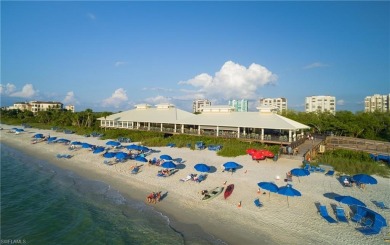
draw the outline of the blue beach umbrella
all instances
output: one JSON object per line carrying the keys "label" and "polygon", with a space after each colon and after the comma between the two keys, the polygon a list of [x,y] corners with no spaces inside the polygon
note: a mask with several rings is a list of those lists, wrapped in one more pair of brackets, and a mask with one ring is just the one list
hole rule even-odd
{"label": "blue beach umbrella", "polygon": [[50,137],[49,139],[48,137],[48,142],[52,142],[56,140],[58,138],[56,137]]}
{"label": "blue beach umbrella", "polygon": [[208,172],[210,171],[210,167],[207,165],[203,163],[199,163],[194,166],[195,170],[199,171],[200,172]]}
{"label": "blue beach umbrella", "polygon": [[270,199],[270,194],[271,192],[278,193],[279,188],[275,183],[271,182],[259,182],[257,185],[261,188],[266,190],[269,191],[269,197]]}
{"label": "blue beach umbrella", "polygon": [[145,157],[139,156],[135,157],[135,160],[141,162],[147,162],[148,161]]}
{"label": "blue beach umbrella", "polygon": [[150,150],[148,147],[144,146],[140,146],[138,150],[143,151],[141,152],[146,152]]}
{"label": "blue beach umbrella", "polygon": [[139,146],[134,144],[133,144],[126,146],[126,149],[131,150],[138,150],[139,148]]}
{"label": "blue beach umbrella", "polygon": [[279,194],[287,196],[288,208],[289,206],[288,197],[290,196],[294,197],[295,196],[301,196],[301,193],[297,190],[293,188],[292,187],[290,184],[286,184],[288,185],[279,188],[278,193]]}
{"label": "blue beach umbrella", "polygon": [[292,175],[296,176],[297,178],[298,176],[299,183],[300,181],[299,177],[303,176],[307,176],[311,174],[310,173],[308,170],[300,168],[295,168],[290,171]]}
{"label": "blue beach umbrella", "polygon": [[176,164],[171,161],[166,161],[168,162],[164,162],[161,166],[164,168],[176,168]]}
{"label": "blue beach umbrella", "polygon": [[106,158],[112,158],[116,156],[116,153],[114,152],[107,152],[102,155]]}
{"label": "blue beach umbrella", "polygon": [[365,216],[363,216],[369,218],[375,222],[380,220],[382,228],[387,226],[387,222],[385,218],[383,216],[376,212],[366,207],[358,206],[357,207],[357,213],[359,213],[359,209],[360,209],[364,210]]}
{"label": "blue beach umbrella", "polygon": [[39,133],[37,134],[36,134],[32,137],[38,139],[44,138],[43,134]]}
{"label": "blue beach umbrella", "polygon": [[162,155],[161,154],[160,159],[171,161],[169,160],[173,160],[173,158],[171,156],[167,155]]}
{"label": "blue beach umbrella", "polygon": [[126,159],[128,156],[128,154],[123,152],[117,152],[115,156],[115,158],[119,160]]}
{"label": "blue beach umbrella", "polygon": [[121,145],[121,143],[117,141],[108,141],[106,144],[106,145],[115,146],[115,147]]}
{"label": "blue beach umbrella", "polygon": [[84,144],[78,141],[75,141],[70,144],[72,145],[81,145]]}
{"label": "blue beach umbrella", "polygon": [[88,143],[85,143],[85,142],[81,144],[82,148],[90,148],[94,145],[92,145]]}
{"label": "blue beach umbrella", "polygon": [[223,165],[225,168],[225,170],[235,169],[239,167],[240,165],[238,163],[234,162],[227,162],[224,164]]}
{"label": "blue beach umbrella", "polygon": [[69,143],[70,141],[70,140],[62,138],[58,139],[57,138],[56,142],[61,143]]}
{"label": "blue beach umbrella", "polygon": [[93,154],[97,154],[102,152],[106,149],[103,147],[97,147],[93,152]]}
{"label": "blue beach umbrella", "polygon": [[362,206],[366,207],[366,204],[365,204],[361,201],[353,197],[349,196],[336,196],[334,199],[339,202],[351,206],[357,205],[358,206]]}
{"label": "blue beach umbrella", "polygon": [[353,176],[352,175],[353,180],[354,180],[360,183],[367,184],[377,184],[377,180],[373,177],[369,175],[365,174],[358,174]]}

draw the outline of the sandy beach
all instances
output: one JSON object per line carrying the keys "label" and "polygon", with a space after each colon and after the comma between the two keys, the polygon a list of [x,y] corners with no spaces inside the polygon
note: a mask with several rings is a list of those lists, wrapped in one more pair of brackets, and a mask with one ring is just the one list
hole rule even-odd
{"label": "sandy beach", "polygon": [[[13,126],[3,125],[0,134],[1,142],[48,160],[60,167],[71,170],[85,177],[106,182],[126,196],[145,202],[146,195],[152,191],[161,191],[168,194],[161,202],[151,205],[164,214],[181,223],[188,224],[187,229],[198,227],[216,237],[220,238],[230,244],[384,244],[383,235],[365,236],[356,230],[355,222],[330,224],[319,215],[315,202],[326,205],[331,216],[335,218],[331,205],[341,205],[347,211],[351,211],[347,205],[341,204],[323,194],[330,193],[353,196],[364,202],[368,207],[384,216],[389,223],[390,211],[382,210],[375,206],[372,201],[381,201],[390,206],[390,180],[376,176],[378,185],[369,185],[363,190],[356,187],[343,187],[335,176],[330,177],[320,173],[313,173],[309,176],[297,178],[293,177],[292,186],[302,193],[301,197],[288,197],[274,193],[269,194],[263,190],[259,193],[257,183],[264,181],[274,181],[279,187],[287,185],[284,179],[286,173],[292,169],[301,166],[301,161],[282,156],[277,162],[271,160],[255,162],[247,155],[232,158],[218,157],[215,151],[170,147],[151,147],[154,152],[146,156],[147,159],[159,158],[163,153],[181,161],[179,171],[170,177],[158,177],[157,172],[162,168],[144,163],[139,174],[131,174],[131,167],[142,163],[132,160],[112,165],[103,164],[105,159],[99,154],[93,154],[89,149],[68,150],[68,146],[58,143],[47,144],[46,142],[31,144],[32,136],[36,133],[85,142],[95,145],[106,146],[107,140],[32,128],[27,129],[18,135],[8,132]],[[226,188],[230,184],[234,184],[235,188],[231,196],[226,200],[220,195],[209,201],[202,201],[201,190],[222,186]],[[215,168],[215,172],[209,173],[207,179],[199,183],[192,181],[183,182],[179,180],[190,174],[200,174],[193,168],[196,163],[204,163]],[[221,165],[229,161],[235,161],[244,167],[233,173],[223,172]],[[74,156],[69,159],[57,159],[56,154],[70,154]],[[263,204],[259,209],[253,202],[258,197]]]}

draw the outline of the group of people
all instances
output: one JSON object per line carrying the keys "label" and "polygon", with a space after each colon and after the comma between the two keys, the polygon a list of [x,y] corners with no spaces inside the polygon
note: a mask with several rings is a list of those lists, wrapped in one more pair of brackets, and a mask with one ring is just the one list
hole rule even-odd
{"label": "group of people", "polygon": [[159,192],[153,192],[148,195],[146,199],[148,203],[152,203],[155,204],[160,201],[161,197],[161,191]]}

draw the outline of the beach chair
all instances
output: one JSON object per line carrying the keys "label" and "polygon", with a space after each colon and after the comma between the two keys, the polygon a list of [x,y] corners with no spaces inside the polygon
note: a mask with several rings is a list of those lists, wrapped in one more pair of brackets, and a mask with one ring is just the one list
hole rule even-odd
{"label": "beach chair", "polygon": [[344,209],[341,207],[336,207],[336,216],[339,222],[343,222],[348,223],[348,220],[345,213]]}
{"label": "beach chair", "polygon": [[264,205],[260,202],[259,198],[256,198],[254,201],[255,206],[259,208],[263,206]]}
{"label": "beach chair", "polygon": [[378,220],[377,220],[371,225],[373,226],[369,226],[357,228],[355,229],[359,231],[363,234],[367,236],[369,235],[373,235],[380,234],[383,226],[382,222]]}
{"label": "beach chair", "polygon": [[207,174],[201,174],[194,180],[199,183],[205,180],[207,176]]}
{"label": "beach chair", "polygon": [[358,209],[358,212],[354,214],[354,216],[350,219],[354,222],[356,222],[356,225],[361,224],[361,222],[362,222],[365,215],[366,215],[367,211],[363,209]]}
{"label": "beach chair", "polygon": [[365,229],[371,227],[373,225],[373,221],[371,219],[367,218],[363,219],[362,218],[361,226],[363,227],[360,227]]}
{"label": "beach chair", "polygon": [[327,223],[337,223],[337,221],[330,216],[329,215],[327,209],[325,205],[320,205],[319,208],[319,212],[322,217],[327,221],[329,222]]}
{"label": "beach chair", "polygon": [[334,170],[330,170],[324,174],[327,176],[333,176],[335,172]]}

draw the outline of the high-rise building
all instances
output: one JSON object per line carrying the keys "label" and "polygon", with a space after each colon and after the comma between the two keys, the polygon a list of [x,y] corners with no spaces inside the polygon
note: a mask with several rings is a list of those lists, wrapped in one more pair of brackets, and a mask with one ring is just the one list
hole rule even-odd
{"label": "high-rise building", "polygon": [[373,96],[369,96],[365,97],[365,106],[364,111],[367,112],[372,112],[376,111],[383,112],[389,112],[390,110],[390,94],[386,95],[384,95],[374,94]]}
{"label": "high-rise building", "polygon": [[202,112],[203,108],[203,107],[207,106],[211,106],[211,101],[210,101],[206,99],[200,99],[193,101],[193,113],[198,113]]}
{"label": "high-rise building", "polygon": [[327,111],[333,114],[335,114],[336,110],[336,98],[333,96],[309,96],[311,97],[306,97],[305,106],[305,111],[308,112],[325,112]]}
{"label": "high-rise building", "polygon": [[285,98],[264,98],[260,99],[260,106],[263,107],[272,107],[276,108],[278,113],[281,114],[286,111],[287,111],[287,99]]}
{"label": "high-rise building", "polygon": [[242,112],[247,112],[248,110],[248,100],[244,99],[240,100],[229,100],[229,104],[227,105],[234,107],[235,109],[235,111]]}

